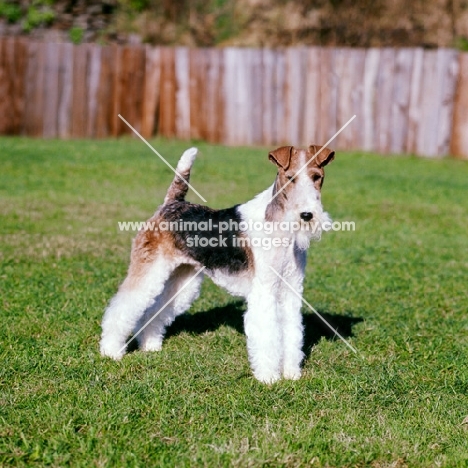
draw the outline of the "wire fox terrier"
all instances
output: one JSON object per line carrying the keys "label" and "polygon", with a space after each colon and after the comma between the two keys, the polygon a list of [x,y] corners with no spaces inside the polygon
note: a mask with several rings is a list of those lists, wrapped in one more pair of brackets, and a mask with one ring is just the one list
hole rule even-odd
{"label": "wire fox terrier", "polygon": [[[249,359],[255,377],[262,382],[271,383],[281,378],[298,379],[301,374],[303,335],[301,301],[307,249],[311,240],[320,240],[323,223],[331,221],[321,204],[321,189],[324,178],[324,167],[334,159],[334,151],[315,145],[303,150],[286,145],[270,153],[269,158],[278,168],[276,179],[270,187],[248,202],[227,209],[215,210],[185,201],[191,169],[197,153],[196,147],[185,151],[178,163],[175,177],[161,206],[150,220],[152,228],[139,231],[133,243],[128,274],[105,312],[102,323],[101,354],[119,360],[125,352],[127,338],[133,333],[138,333],[139,348],[144,351],[157,351],[161,349],[165,329],[174,321],[175,317],[185,312],[199,295],[204,274],[232,294],[246,299],[247,305],[244,321]],[[275,273],[280,274],[297,293],[296,295]]]}

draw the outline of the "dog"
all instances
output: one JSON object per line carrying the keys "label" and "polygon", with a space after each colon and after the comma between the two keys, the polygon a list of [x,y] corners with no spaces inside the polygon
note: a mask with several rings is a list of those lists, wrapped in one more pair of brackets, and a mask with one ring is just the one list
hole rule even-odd
{"label": "dog", "polygon": [[247,303],[244,324],[250,364],[255,378],[264,383],[273,383],[282,377],[286,379],[300,379],[303,356],[303,331],[301,305],[307,249],[311,240],[320,240],[324,223],[331,220],[321,205],[321,190],[324,179],[324,167],[334,159],[335,152],[325,147],[311,145],[306,150],[285,145],[269,153],[269,158],[277,167],[277,175],[272,185],[249,201],[227,209],[218,210],[185,201],[192,166],[197,154],[197,148],[191,148],[184,152],[178,163],[175,176],[168,190],[163,203],[146,224],[152,227],[138,232],[133,242],[128,274],[103,315],[100,354],[119,360],[126,352],[126,341],[132,333],[137,334],[140,349],[144,351],[157,351],[161,349],[165,329],[174,321],[175,317],[185,312],[199,295],[204,274],[233,295],[243,297]]}

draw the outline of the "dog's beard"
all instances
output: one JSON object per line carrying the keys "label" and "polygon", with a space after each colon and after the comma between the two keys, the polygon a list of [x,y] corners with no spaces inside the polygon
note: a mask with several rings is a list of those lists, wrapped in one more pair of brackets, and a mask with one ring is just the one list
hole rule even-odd
{"label": "dog's beard", "polygon": [[323,227],[324,223],[331,225],[332,221],[330,215],[326,212],[321,212],[319,215],[315,214],[312,222],[306,223],[305,224],[302,229],[297,232],[295,238],[295,242],[297,247],[302,250],[306,250],[309,248],[311,240],[316,242],[321,240],[321,237],[324,230]]}

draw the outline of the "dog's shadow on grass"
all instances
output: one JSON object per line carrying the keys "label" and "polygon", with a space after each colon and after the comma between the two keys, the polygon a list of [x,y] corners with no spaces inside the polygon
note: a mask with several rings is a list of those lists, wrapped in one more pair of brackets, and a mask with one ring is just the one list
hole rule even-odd
{"label": "dog's shadow on grass", "polygon": [[334,314],[319,310],[317,311],[320,315],[333,329],[332,331],[316,314],[312,313],[303,314],[303,321],[305,330],[304,337],[304,343],[303,350],[306,355],[306,358],[308,358],[313,347],[320,342],[322,338],[332,341],[341,340],[333,330],[339,333],[345,339],[353,336],[353,326],[363,321],[363,317],[357,317],[345,315]]}
{"label": "dog's shadow on grass", "polygon": [[[243,318],[243,314],[245,310],[245,303],[242,301],[235,301],[224,306],[213,308],[207,311],[190,314],[185,314],[176,318],[174,322],[167,330],[166,339],[184,332],[192,334],[202,334],[206,332],[214,331],[223,326],[228,326],[243,334],[244,333]],[[330,340],[335,340],[339,339],[337,335],[315,314],[309,313],[303,314],[304,331],[304,343],[303,350],[306,355],[307,360],[313,347],[323,338]],[[348,338],[353,336],[352,329],[354,325],[363,321],[363,318],[344,315],[334,314],[318,310],[321,316],[326,322],[344,338]]]}
{"label": "dog's shadow on grass", "polygon": [[206,332],[214,331],[223,326],[231,327],[240,333],[244,333],[243,324],[243,314],[245,310],[245,305],[243,301],[236,301],[221,307],[215,307],[206,311],[190,314],[186,313],[176,318],[172,325],[168,328],[165,337],[168,338],[179,334],[185,332],[192,334],[202,334]]}

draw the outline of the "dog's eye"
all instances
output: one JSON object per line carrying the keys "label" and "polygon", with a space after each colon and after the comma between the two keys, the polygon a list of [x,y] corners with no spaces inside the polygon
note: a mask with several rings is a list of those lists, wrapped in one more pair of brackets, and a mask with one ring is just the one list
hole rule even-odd
{"label": "dog's eye", "polygon": [[287,176],[285,177],[289,180],[288,181],[294,182],[295,181],[294,176]]}
{"label": "dog's eye", "polygon": [[317,174],[313,174],[312,178],[313,182],[315,182],[319,181],[322,177],[321,175]]}

